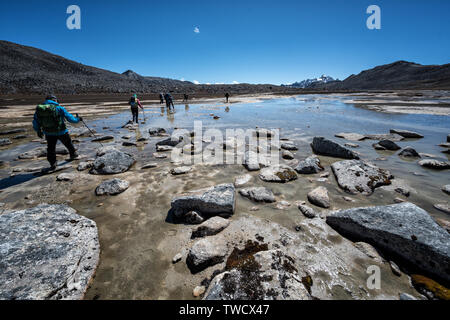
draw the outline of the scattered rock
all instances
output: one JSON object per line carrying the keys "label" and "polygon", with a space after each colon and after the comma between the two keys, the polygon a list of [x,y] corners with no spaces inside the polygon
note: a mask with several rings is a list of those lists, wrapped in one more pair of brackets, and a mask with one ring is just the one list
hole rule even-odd
{"label": "scattered rock", "polygon": [[12,144],[12,141],[10,139],[4,138],[5,139],[0,139],[0,146],[4,146]]}
{"label": "scattered rock", "polygon": [[361,141],[366,139],[366,136],[361,134],[355,133],[337,133],[339,134],[335,134],[335,137],[341,138],[352,141]]}
{"label": "scattered rock", "polygon": [[447,203],[444,203],[440,204],[435,204],[434,207],[435,208],[440,211],[441,211],[447,214],[450,214],[450,205]]}
{"label": "scattered rock", "polygon": [[190,224],[194,224],[194,225],[203,223],[205,220],[203,217],[196,212],[194,211],[190,211],[184,215],[184,219],[186,223]]}
{"label": "scattered rock", "polygon": [[447,268],[450,263],[450,236],[447,231],[437,224],[427,212],[411,203],[401,203],[392,205],[349,209],[332,212],[326,219],[328,224],[343,235],[369,243],[415,268],[435,276],[448,282],[450,278]]}
{"label": "scattered rock", "polygon": [[394,200],[394,203],[401,203],[406,202],[406,201],[400,198],[396,197]]}
{"label": "scattered rock", "polygon": [[24,210],[7,213],[0,215],[0,250],[1,254],[0,291],[0,300],[67,300],[82,299],[87,288],[95,272],[99,259],[99,250],[98,231],[95,222],[77,214],[75,210],[65,205],[54,205],[42,204],[36,207]]}
{"label": "scattered rock", "polygon": [[166,134],[166,130],[163,128],[150,128],[148,132],[149,132],[150,136],[160,136]]}
{"label": "scattered rock", "polygon": [[418,300],[415,297],[407,293],[400,293],[399,295],[399,299],[402,300]]}
{"label": "scattered rock", "polygon": [[371,245],[365,242],[355,242],[354,245],[357,248],[369,257],[380,263],[382,263],[384,260],[379,254],[375,248]]}
{"label": "scattered rock", "polygon": [[200,224],[192,233],[191,239],[215,235],[217,234],[229,226],[230,222],[229,220],[219,217],[216,216],[211,218]]}
{"label": "scattered rock", "polygon": [[308,193],[307,197],[309,201],[313,204],[323,208],[329,208],[330,206],[330,200],[328,194],[328,192],[326,188],[322,186],[320,186]]}
{"label": "scattered rock", "polygon": [[391,261],[389,261],[390,266],[393,274],[400,277],[402,274],[400,269],[395,262]]}
{"label": "scattered rock", "polygon": [[339,144],[327,139],[323,137],[315,137],[311,145],[312,148],[315,153],[321,155],[333,157],[337,157],[347,159],[359,159],[359,155],[352,151],[344,147]]}
{"label": "scattered rock", "polygon": [[103,136],[93,139],[92,142],[99,142],[109,140],[113,140],[114,138],[114,136],[108,135],[107,136]]}
{"label": "scattered rock", "polygon": [[156,146],[156,151],[159,152],[163,152],[172,151],[173,149],[173,147],[164,145],[158,145],[160,146]]}
{"label": "scattered rock", "polygon": [[282,152],[282,158],[287,160],[291,160],[294,159],[294,155],[290,152],[286,150]]}
{"label": "scattered rock", "polygon": [[442,191],[445,193],[450,195],[450,185],[446,185],[442,187]]}
{"label": "scattered rock", "polygon": [[283,183],[298,179],[297,174],[294,169],[286,165],[278,165],[276,166],[272,166],[265,168],[262,169],[259,175],[260,179],[267,182],[278,182]]}
{"label": "scattered rock", "polygon": [[60,173],[56,178],[57,181],[73,181],[76,177],[76,175],[72,173]]}
{"label": "scattered rock", "polygon": [[390,132],[392,134],[397,134],[405,138],[423,138],[424,136],[416,132],[409,131],[407,130],[395,129],[391,129]]}
{"label": "scattered rock", "polygon": [[393,151],[400,150],[401,148],[394,142],[390,140],[382,140],[378,142],[378,146],[379,145],[383,147],[388,150]]}
{"label": "scattered rock", "polygon": [[261,169],[261,167],[268,166],[269,164],[269,160],[264,156],[253,151],[246,151],[243,158],[243,164],[245,168],[249,171],[257,171]]}
{"label": "scattered rock", "polygon": [[182,260],[182,256],[183,257],[181,253],[176,254],[173,258],[172,261],[173,265],[174,264]]}
{"label": "scattered rock", "polygon": [[203,217],[210,217],[218,215],[221,216],[228,217],[234,214],[235,206],[235,187],[231,184],[222,184],[213,187],[194,191],[188,193],[174,198],[171,203],[172,210],[176,218],[184,218],[185,215],[191,211],[196,211]]}
{"label": "scattered rock", "polygon": [[344,196],[343,199],[348,202],[355,202],[355,200],[349,197]]}
{"label": "scattered rock", "polygon": [[173,175],[180,175],[185,174],[191,171],[192,169],[192,167],[184,166],[180,166],[182,167],[179,167],[171,169],[170,173]]}
{"label": "scattered rock", "polygon": [[122,135],[122,139],[128,140],[131,139],[132,136],[130,135],[124,135],[123,137]]}
{"label": "scattered rock", "polygon": [[240,187],[248,183],[252,178],[252,176],[248,174],[244,174],[244,175],[237,176],[234,181],[234,186],[236,187]]}
{"label": "scattered rock", "polygon": [[389,171],[379,168],[371,163],[358,160],[343,160],[345,161],[336,162],[331,165],[331,167],[335,176],[339,186],[346,191],[352,194],[362,193],[363,194],[369,195],[373,193],[374,189],[383,185],[387,185],[391,183],[390,179],[394,179],[393,178]]}
{"label": "scattered rock", "polygon": [[424,167],[433,169],[437,170],[441,170],[450,169],[450,164],[449,162],[441,161],[433,159],[426,159],[419,161],[418,164]]}
{"label": "scattered rock", "polygon": [[310,207],[306,205],[300,204],[299,203],[298,207],[301,212],[305,217],[310,218],[315,218],[317,215],[315,211]]}
{"label": "scattered rock", "polygon": [[404,137],[401,136],[397,134],[368,134],[364,136],[367,137],[365,138],[372,140],[389,140],[397,142],[400,141],[404,140]]}
{"label": "scattered rock", "polygon": [[325,169],[321,166],[319,158],[315,156],[310,156],[304,160],[300,161],[296,167],[295,166],[295,171],[300,174],[312,174],[317,173],[324,170]]}
{"label": "scattered rock", "polygon": [[386,148],[377,143],[376,143],[372,145],[375,150],[382,150],[380,151],[388,150]]}
{"label": "scattered rock", "polygon": [[296,151],[299,149],[291,142],[286,142],[288,143],[283,143],[280,145],[281,149],[283,149],[289,151]]}
{"label": "scattered rock", "polygon": [[395,192],[399,193],[406,197],[409,197],[410,195],[410,191],[402,187],[397,187],[395,190]]}
{"label": "scattered rock", "polygon": [[194,243],[188,254],[186,261],[187,264],[192,273],[197,273],[205,269],[210,266],[223,262],[227,254],[228,249],[226,240],[220,237],[216,236],[210,236],[212,237],[203,238]]}
{"label": "scattered rock", "polygon": [[352,143],[345,143],[344,145],[348,147],[354,148],[358,148],[360,146],[358,144]]}
{"label": "scattered rock", "polygon": [[156,168],[158,166],[157,163],[156,163],[152,162],[154,163],[150,163],[144,164],[141,168],[141,169],[145,169]]}
{"label": "scattered rock", "polygon": [[250,199],[257,202],[264,202],[271,203],[276,201],[274,195],[271,190],[268,189],[264,187],[248,187],[250,188],[245,188],[238,191],[241,195]]}
{"label": "scattered rock", "polygon": [[[205,293],[206,289],[204,286],[198,286],[196,287],[195,287],[193,291],[193,295],[194,297],[198,297]],[[216,117],[213,118],[216,119]],[[218,116],[217,118],[219,118]]]}
{"label": "scattered rock", "polygon": [[79,171],[82,171],[92,168],[93,164],[93,162],[89,161],[85,161],[87,162],[80,162],[77,167],[78,172]]}
{"label": "scattered rock", "polygon": [[137,146],[137,144],[135,142],[125,141],[122,143],[122,145],[127,147],[130,146]]}
{"label": "scattered rock", "polygon": [[172,136],[172,137],[162,140],[156,143],[156,146],[169,146],[174,147],[178,145],[182,140],[183,142],[183,137],[176,137]]}
{"label": "scattered rock", "polygon": [[119,151],[116,147],[112,146],[105,146],[98,149],[97,148],[96,156],[99,157],[100,157],[106,154],[106,153],[113,152],[119,152]]}
{"label": "scattered rock", "polygon": [[169,156],[167,154],[157,153],[153,153],[153,157],[157,159],[165,159]]}
{"label": "scattered rock", "polygon": [[123,192],[129,188],[129,183],[126,181],[116,178],[113,179],[104,181],[96,188],[95,192],[97,196],[108,195],[115,195],[119,194]]}
{"label": "scattered rock", "polygon": [[416,157],[420,158],[421,157],[417,151],[411,147],[407,146],[409,147],[405,147],[399,154],[399,156],[408,157]]}
{"label": "scattered rock", "polygon": [[121,173],[128,171],[135,162],[134,156],[120,151],[112,150],[96,158],[90,171],[91,174],[100,175],[116,174]]}

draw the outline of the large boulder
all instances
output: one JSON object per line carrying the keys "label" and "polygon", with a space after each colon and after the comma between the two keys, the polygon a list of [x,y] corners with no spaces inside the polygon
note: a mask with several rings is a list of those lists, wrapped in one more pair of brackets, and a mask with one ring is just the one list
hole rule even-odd
{"label": "large boulder", "polygon": [[295,180],[298,178],[297,174],[294,169],[293,170],[290,166],[284,165],[275,165],[277,166],[272,166],[265,168],[262,169],[259,175],[260,179],[267,182],[276,182],[283,183]]}
{"label": "large boulder", "polygon": [[204,189],[189,192],[189,193],[174,198],[171,203],[171,209],[175,217],[182,219],[190,212],[194,211],[204,218],[220,215],[218,216],[229,217],[234,214],[235,206],[235,189],[233,184],[223,184]]}
{"label": "large boulder", "polygon": [[399,156],[406,157],[419,158],[421,157],[417,151],[413,148],[408,146],[409,147],[405,147],[399,154]]}
{"label": "large boulder", "polygon": [[233,264],[229,261],[227,264],[228,270],[216,276],[213,280],[205,296],[205,300],[313,300],[294,265],[294,259],[280,250],[268,250],[258,252],[251,255],[243,255],[238,258],[241,260]]}
{"label": "large boulder", "polygon": [[300,161],[296,167],[295,166],[295,171],[300,174],[314,174],[324,170],[320,163],[320,159],[315,156],[310,156],[304,160]]}
{"label": "large boulder", "polygon": [[90,171],[91,174],[102,175],[116,174],[125,172],[129,170],[131,166],[136,162],[133,156],[127,153],[112,149],[108,152],[104,153],[103,155],[96,158]]}
{"label": "large boulder", "polygon": [[390,132],[392,134],[397,134],[405,138],[423,138],[424,136],[416,132],[406,130],[396,129],[391,129]]}
{"label": "large boulder", "polygon": [[99,259],[99,250],[98,231],[95,222],[77,214],[75,210],[65,205],[52,205],[42,204],[36,207],[24,210],[16,211],[0,215],[0,299],[13,300],[78,299],[82,299],[90,281],[94,275]]}
{"label": "large boulder", "polygon": [[372,194],[374,189],[381,186],[391,184],[390,180],[394,178],[387,170],[379,168],[371,163],[358,160],[344,160],[332,164],[331,167],[339,186],[346,191],[352,194],[362,193],[368,195]]}
{"label": "large boulder", "polygon": [[243,196],[257,202],[266,202],[271,203],[276,201],[274,195],[272,191],[264,187],[250,187],[239,190],[239,193]]}
{"label": "large boulder", "polygon": [[328,192],[326,188],[322,186],[316,188],[307,194],[307,197],[310,203],[323,208],[329,208],[330,206],[330,200],[328,194]]}
{"label": "large boulder", "polygon": [[129,182],[119,179],[115,178],[108,180],[104,181],[96,188],[95,192],[97,196],[106,195],[117,195],[123,192],[129,188]]}
{"label": "large boulder", "polygon": [[433,276],[450,283],[450,236],[447,231],[437,224],[426,211],[411,203],[402,203],[385,206],[355,208],[336,211],[327,216],[326,220],[329,225],[342,234],[350,238],[369,243],[412,268]]}
{"label": "large boulder", "polygon": [[359,159],[359,155],[352,151],[344,147],[339,144],[327,139],[323,137],[315,137],[312,141],[311,146],[314,152],[315,153],[321,155],[346,159]]}

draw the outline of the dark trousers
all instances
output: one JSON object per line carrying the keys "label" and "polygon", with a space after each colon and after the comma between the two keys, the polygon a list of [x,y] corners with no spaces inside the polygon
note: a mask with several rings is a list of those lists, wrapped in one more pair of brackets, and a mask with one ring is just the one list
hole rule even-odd
{"label": "dark trousers", "polygon": [[166,107],[170,109],[171,107],[174,108],[174,105],[172,100],[166,100]]}
{"label": "dark trousers", "polygon": [[131,110],[133,118],[133,122],[134,122],[138,123],[139,109],[137,108],[131,108]]}
{"label": "dark trousers", "polygon": [[58,136],[51,136],[47,135],[46,137],[47,143],[47,158],[51,166],[52,165],[56,164],[56,145],[58,141],[59,140],[68,150],[70,154],[70,156],[74,156],[76,153],[76,151],[72,143],[72,141],[69,134],[67,132],[66,134]]}

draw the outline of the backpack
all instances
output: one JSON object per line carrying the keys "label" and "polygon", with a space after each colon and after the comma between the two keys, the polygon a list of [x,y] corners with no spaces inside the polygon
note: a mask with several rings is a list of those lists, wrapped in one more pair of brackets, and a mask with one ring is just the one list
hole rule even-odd
{"label": "backpack", "polygon": [[131,96],[129,103],[132,108],[136,108],[138,106],[136,100],[137,99],[133,96],[132,98]]}
{"label": "backpack", "polygon": [[49,104],[37,105],[36,110],[37,116],[39,123],[45,133],[55,133],[60,132],[66,130],[66,126],[62,117],[57,110],[57,105]]}

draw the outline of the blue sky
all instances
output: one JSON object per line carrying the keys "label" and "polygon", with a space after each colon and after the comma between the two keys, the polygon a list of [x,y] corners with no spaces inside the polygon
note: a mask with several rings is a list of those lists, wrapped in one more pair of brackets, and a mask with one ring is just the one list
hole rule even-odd
{"label": "blue sky", "polygon": [[[88,1],[80,0],[18,0],[0,2],[0,39],[40,48],[79,62],[121,73],[129,69],[146,76],[158,76],[207,83],[288,83],[325,74],[342,79],[366,69],[398,60],[406,60],[426,64],[439,64],[450,63],[450,1],[446,0],[316,0],[312,1],[236,0],[223,1],[213,0],[185,0],[181,1],[131,0]],[[68,30],[66,26],[67,6],[77,4],[81,9],[81,30]],[[381,30],[370,30],[366,28],[367,6],[377,4],[381,9]],[[199,33],[194,32],[195,27],[199,29]]]}

